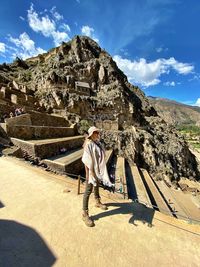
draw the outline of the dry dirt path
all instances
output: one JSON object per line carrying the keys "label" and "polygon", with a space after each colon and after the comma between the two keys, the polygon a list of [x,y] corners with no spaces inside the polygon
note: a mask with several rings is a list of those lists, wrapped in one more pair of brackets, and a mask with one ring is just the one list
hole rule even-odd
{"label": "dry dirt path", "polygon": [[[110,266],[127,267],[136,266],[199,266],[200,260],[200,225],[191,225],[143,207],[134,205],[128,201],[117,201],[112,198],[113,194],[108,194],[104,191],[101,192],[102,198],[109,206],[109,211],[101,211],[94,207],[93,195],[91,198],[90,210],[95,222],[95,228],[86,228],[81,219],[81,208],[83,195],[76,196],[77,186],[70,178],[65,181],[57,179],[59,177],[31,166],[24,162],[12,158],[0,157],[0,266],[4,267],[33,266],[61,266],[65,267],[82,266]],[[154,225],[149,228],[147,223],[143,224],[142,220]],[[64,194],[63,189],[71,191]]]}

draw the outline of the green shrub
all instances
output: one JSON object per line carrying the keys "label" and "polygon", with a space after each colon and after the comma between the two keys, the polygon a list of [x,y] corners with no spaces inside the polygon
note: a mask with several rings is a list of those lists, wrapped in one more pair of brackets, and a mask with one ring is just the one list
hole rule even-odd
{"label": "green shrub", "polygon": [[78,124],[78,132],[81,134],[83,134],[88,131],[88,130],[93,124],[91,121],[87,120],[81,120]]}

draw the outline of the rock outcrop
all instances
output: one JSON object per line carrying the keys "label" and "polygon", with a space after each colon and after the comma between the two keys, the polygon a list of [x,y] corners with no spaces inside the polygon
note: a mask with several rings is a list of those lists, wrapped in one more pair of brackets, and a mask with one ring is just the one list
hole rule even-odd
{"label": "rock outcrop", "polygon": [[144,93],[137,87],[129,83],[126,76],[117,66],[110,55],[91,39],[87,37],[77,36],[71,40],[71,41],[51,50],[47,53],[23,61],[18,59],[12,64],[5,64],[0,66],[0,83],[5,84],[15,81],[17,84],[22,85],[35,94],[41,106],[45,107],[47,111],[59,114],[65,117],[73,123],[83,120],[87,120],[99,127],[104,129],[102,136],[105,146],[115,149],[116,153],[126,157],[130,162],[135,163],[139,166],[147,169],[156,179],[170,178],[168,179],[176,181],[182,177],[186,177],[196,179],[200,179],[199,169],[196,161],[183,138],[179,136],[173,126],[168,126],[164,120],[159,117],[156,111],[150,104]]}

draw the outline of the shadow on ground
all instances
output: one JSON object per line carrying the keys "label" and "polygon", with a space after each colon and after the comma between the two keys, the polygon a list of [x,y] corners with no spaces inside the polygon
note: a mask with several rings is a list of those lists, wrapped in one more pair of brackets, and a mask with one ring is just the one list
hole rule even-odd
{"label": "shadow on ground", "polygon": [[37,232],[33,229],[17,222],[9,220],[0,220],[0,266],[7,266],[11,267],[22,266],[27,266],[31,267],[35,266],[42,267],[47,267],[51,266],[56,262],[56,258],[48,247],[47,245]]}
{"label": "shadow on ground", "polygon": [[131,214],[131,218],[129,219],[129,223],[133,224],[133,225],[137,226],[136,221],[139,221],[143,223],[148,225],[148,227],[152,227],[153,226],[152,223],[155,211],[154,210],[154,209],[146,207],[145,205],[138,203],[133,202],[131,203],[108,203],[107,206],[110,207],[116,207],[116,209],[109,210],[98,214],[93,216],[92,217],[94,221],[97,220],[98,220],[104,217],[120,214]]}
{"label": "shadow on ground", "polygon": [[4,205],[0,200],[0,208],[3,208],[4,206]]}

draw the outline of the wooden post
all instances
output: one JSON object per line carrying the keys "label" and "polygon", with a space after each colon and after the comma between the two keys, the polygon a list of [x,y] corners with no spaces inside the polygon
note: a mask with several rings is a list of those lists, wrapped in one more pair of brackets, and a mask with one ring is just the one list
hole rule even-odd
{"label": "wooden post", "polygon": [[78,188],[77,193],[79,196],[80,192],[80,175],[78,175]]}
{"label": "wooden post", "polygon": [[125,186],[124,185],[125,177],[123,177],[123,196],[125,200]]}

